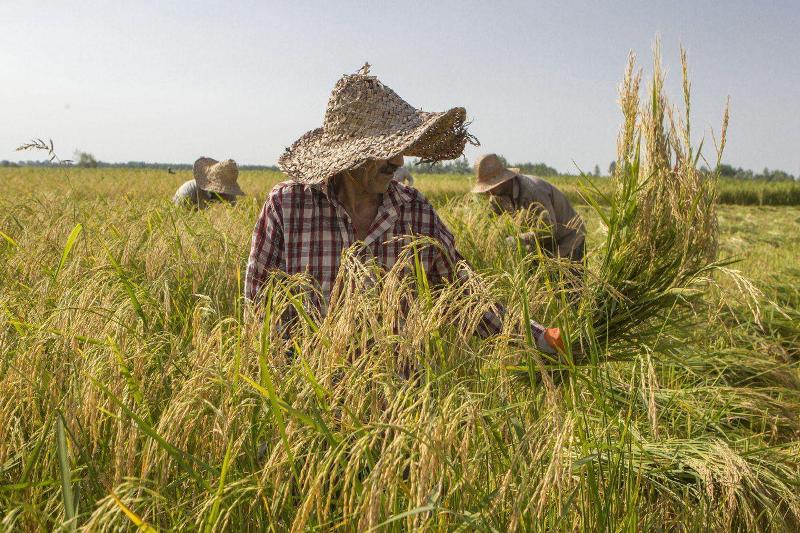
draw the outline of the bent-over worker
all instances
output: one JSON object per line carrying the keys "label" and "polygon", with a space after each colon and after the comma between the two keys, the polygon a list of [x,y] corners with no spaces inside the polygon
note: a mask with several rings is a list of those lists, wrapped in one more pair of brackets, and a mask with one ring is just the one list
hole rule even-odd
{"label": "bent-over worker", "polygon": [[194,162],[193,169],[194,179],[187,181],[179,187],[173,198],[173,203],[177,205],[189,205],[197,209],[204,209],[214,202],[221,201],[232,205],[236,203],[237,197],[245,194],[238,185],[238,167],[235,161],[230,159],[220,162],[214,159],[206,157],[201,157]]}
{"label": "bent-over worker", "polygon": [[516,169],[505,168],[497,154],[487,154],[480,157],[475,164],[476,183],[472,190],[473,193],[490,195],[497,212],[512,212],[524,209],[534,209],[542,218],[550,230],[551,236],[543,236],[535,232],[524,233],[512,239],[518,239],[527,246],[533,246],[537,240],[543,248],[554,256],[567,258],[577,262],[582,261],[585,251],[585,229],[582,219],[576,212],[565,195],[556,187],[540,177],[523,175]]}

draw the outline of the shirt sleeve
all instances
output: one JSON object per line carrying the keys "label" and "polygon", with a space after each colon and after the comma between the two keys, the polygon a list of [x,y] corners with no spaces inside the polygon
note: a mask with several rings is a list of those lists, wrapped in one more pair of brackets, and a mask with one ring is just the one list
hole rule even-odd
{"label": "shirt sleeve", "polygon": [[175,193],[172,200],[175,205],[189,204],[196,207],[200,207],[198,196],[198,191],[195,180],[189,180],[182,184]]}
{"label": "shirt sleeve", "polygon": [[577,261],[582,260],[584,252],[585,230],[583,222],[581,218],[574,209],[565,195],[559,191],[555,191],[553,201],[556,218],[555,235],[558,247],[559,256],[570,258]]}
{"label": "shirt sleeve", "polygon": [[273,191],[263,207],[256,223],[251,242],[251,249],[247,266],[245,281],[245,297],[252,302],[257,302],[262,288],[271,270],[280,269],[285,270],[283,252],[283,221],[280,197],[280,191]]}

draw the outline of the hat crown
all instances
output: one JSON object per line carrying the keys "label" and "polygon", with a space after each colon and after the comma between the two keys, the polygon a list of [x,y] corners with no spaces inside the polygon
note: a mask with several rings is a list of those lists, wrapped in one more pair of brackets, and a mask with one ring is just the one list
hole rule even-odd
{"label": "hat crown", "polygon": [[488,181],[495,178],[503,172],[505,168],[499,158],[496,154],[487,154],[479,158],[475,165],[478,182]]}
{"label": "hat crown", "polygon": [[231,159],[228,159],[212,165],[208,170],[207,174],[209,178],[214,178],[223,183],[233,183],[237,182],[238,176],[238,166],[235,161]]}
{"label": "hat crown", "polygon": [[238,177],[239,171],[237,163],[231,159],[227,159],[220,162],[212,158],[204,156],[195,161],[193,168],[193,173],[197,184],[200,189],[211,192],[215,192],[229,194],[243,194],[238,184]]}
{"label": "hat crown", "polygon": [[343,76],[337,83],[330,97],[325,115],[323,128],[325,136],[332,140],[342,140],[350,138],[381,135],[396,131],[400,128],[417,126],[420,122],[417,110],[405,101],[390,88],[386,86],[373,76],[358,73]]}

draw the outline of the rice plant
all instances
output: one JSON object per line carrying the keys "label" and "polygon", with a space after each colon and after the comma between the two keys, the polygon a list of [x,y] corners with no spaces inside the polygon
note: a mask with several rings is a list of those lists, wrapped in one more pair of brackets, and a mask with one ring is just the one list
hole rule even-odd
{"label": "rice plant", "polygon": [[[800,377],[797,348],[798,274],[792,271],[800,213],[796,208],[733,209],[716,205],[717,181],[695,171],[698,152],[691,147],[688,115],[669,114],[657,55],[651,85],[640,101],[639,76],[631,61],[621,90],[624,119],[616,174],[610,182],[574,189],[584,197],[591,248],[579,288],[570,283],[570,265],[504,244],[507,236],[529,229],[530,220],[522,215],[493,217],[485,205],[462,196],[455,185],[423,181],[476,272],[466,291],[460,283],[433,288],[415,266],[413,249],[387,273],[348,254],[332,306],[325,318],[302,305],[307,279],[274,277],[263,315],[252,316],[242,301],[242,273],[253,223],[264,196],[279,175],[243,174],[243,186],[252,195],[235,206],[190,213],[169,204],[170,193],[187,176],[135,171],[71,170],[71,185],[37,169],[4,170],[9,194],[0,199],[0,481],[0,519],[3,530],[469,530],[795,530],[800,520]],[[524,337],[527,317],[562,326],[572,349],[557,359],[544,359]],[[482,312],[501,301],[507,310],[503,334],[485,340],[472,335]],[[289,325],[281,320],[290,309],[298,318]],[[754,282],[731,272],[746,268]]]}

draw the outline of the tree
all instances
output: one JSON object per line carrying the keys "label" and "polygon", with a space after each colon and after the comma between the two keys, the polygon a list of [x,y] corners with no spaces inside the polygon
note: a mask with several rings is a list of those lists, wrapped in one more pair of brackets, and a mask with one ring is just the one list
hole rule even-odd
{"label": "tree", "polygon": [[81,167],[94,168],[98,167],[98,162],[93,154],[77,150],[76,149],[74,156],[75,160],[77,161],[77,165]]}
{"label": "tree", "polygon": [[595,177],[599,177],[600,175],[600,169],[599,165],[596,164],[594,167],[594,175]]}
{"label": "tree", "polygon": [[616,168],[616,161],[611,161],[610,165],[609,163],[608,172],[609,176],[613,176],[615,174]]}
{"label": "tree", "polygon": [[465,157],[463,157],[451,163],[452,173],[459,174],[468,174],[472,173],[472,169]]}
{"label": "tree", "polygon": [[421,163],[419,158],[406,158],[405,165],[413,174],[470,174],[472,169],[467,160],[463,157],[454,161],[430,163]]}
{"label": "tree", "polygon": [[558,175],[558,172],[555,168],[551,167],[544,163],[534,163],[527,162],[516,165],[522,173],[527,174],[544,177]]}
{"label": "tree", "polygon": [[728,164],[722,163],[717,166],[717,172],[720,176],[725,177],[734,177],[741,172],[741,169],[736,169]]}

